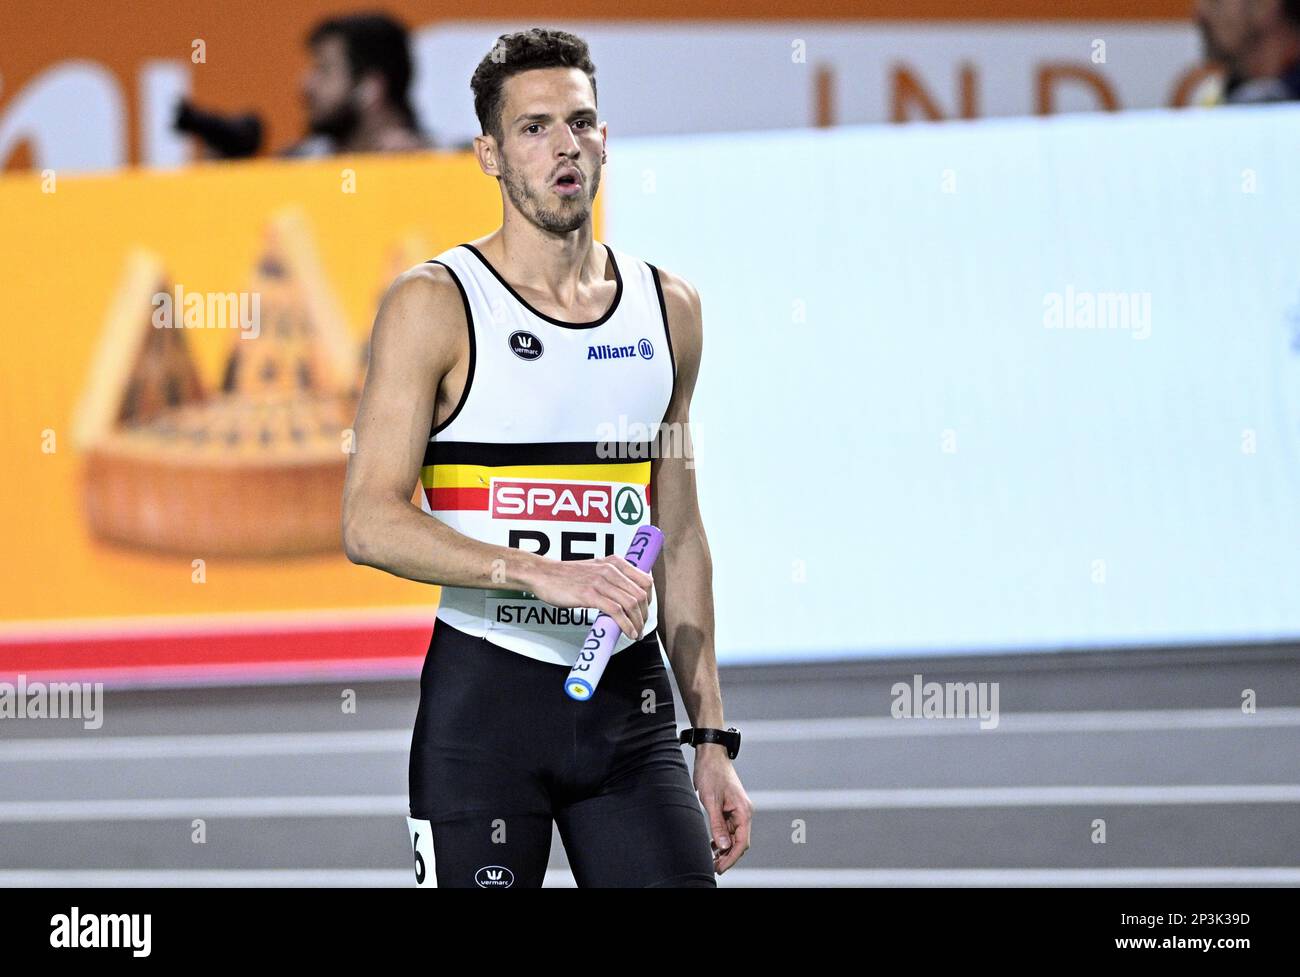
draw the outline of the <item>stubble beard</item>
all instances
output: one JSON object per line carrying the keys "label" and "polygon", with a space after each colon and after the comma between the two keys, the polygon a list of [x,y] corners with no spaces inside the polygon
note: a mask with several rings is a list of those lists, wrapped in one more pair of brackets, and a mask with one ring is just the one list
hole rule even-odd
{"label": "stubble beard", "polygon": [[572,203],[566,204],[556,197],[557,205],[550,204],[551,191],[549,187],[540,194],[534,191],[520,173],[512,168],[502,153],[501,160],[501,177],[509,198],[517,210],[531,222],[545,231],[555,234],[566,234],[578,229],[590,220],[591,203],[598,189],[600,176],[599,164],[593,166],[589,175],[591,183],[589,193],[585,180],[581,199],[571,198]]}

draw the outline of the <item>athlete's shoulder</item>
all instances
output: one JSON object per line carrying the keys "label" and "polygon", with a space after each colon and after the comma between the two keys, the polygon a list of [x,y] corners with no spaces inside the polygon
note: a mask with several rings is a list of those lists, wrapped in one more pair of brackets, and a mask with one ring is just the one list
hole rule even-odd
{"label": "athlete's shoulder", "polygon": [[435,311],[444,307],[457,308],[461,306],[460,287],[453,271],[445,265],[432,260],[411,267],[398,275],[389,286],[382,300],[381,309],[388,308],[394,311]]}
{"label": "athlete's shoulder", "polygon": [[381,300],[371,339],[372,346],[394,344],[392,348],[406,351],[402,355],[422,356],[430,355],[445,361],[463,346],[469,314],[455,275],[445,266],[430,261],[408,268],[392,281]]}
{"label": "athlete's shoulder", "polygon": [[670,315],[699,319],[700,299],[698,291],[687,279],[661,266],[651,265],[657,274],[666,305]]}
{"label": "athlete's shoulder", "polygon": [[662,267],[651,265],[657,273],[670,329],[673,346],[679,360],[697,357],[702,339],[702,315],[700,294],[694,285],[682,276]]}

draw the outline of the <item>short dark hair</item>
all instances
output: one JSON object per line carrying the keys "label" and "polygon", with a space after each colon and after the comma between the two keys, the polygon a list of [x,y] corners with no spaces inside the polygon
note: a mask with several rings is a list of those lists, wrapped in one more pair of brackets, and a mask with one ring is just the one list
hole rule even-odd
{"label": "short dark hair", "polygon": [[504,141],[504,128],[501,117],[504,106],[503,84],[507,78],[528,70],[555,67],[577,68],[586,73],[591,83],[594,98],[596,94],[596,68],[590,57],[587,43],[576,35],[562,31],[542,28],[533,28],[523,31],[501,35],[489,53],[483,58],[473,73],[470,84],[474,97],[474,107],[482,132],[493,136],[500,143]]}
{"label": "short dark hair", "polygon": [[402,114],[410,128],[418,129],[415,113],[409,101],[409,90],[412,74],[412,65],[408,43],[408,33],[401,23],[383,13],[365,13],[329,18],[319,23],[308,37],[309,46],[314,47],[327,38],[338,37],[343,40],[354,81],[371,72],[379,74],[384,79],[387,102]]}

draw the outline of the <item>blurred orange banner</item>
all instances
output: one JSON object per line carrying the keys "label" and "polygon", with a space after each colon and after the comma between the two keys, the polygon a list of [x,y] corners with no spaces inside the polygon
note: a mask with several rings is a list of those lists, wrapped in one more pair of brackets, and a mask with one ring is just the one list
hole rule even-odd
{"label": "blurred orange banner", "polygon": [[200,165],[183,171],[74,178],[15,174],[0,179],[0,281],[5,299],[6,351],[2,391],[10,471],[0,490],[5,505],[4,584],[0,594],[0,674],[187,677],[265,669],[280,675],[322,674],[366,664],[407,674],[430,634],[439,589],[351,564],[341,552],[341,494],[368,336],[379,297],[399,271],[498,226],[500,193],[468,154],[423,153],[399,157],[363,156],[316,161]]}
{"label": "blurred orange banner", "polygon": [[[266,147],[276,152],[302,137],[304,120],[297,81],[310,63],[306,40],[314,26],[327,17],[373,9],[359,0],[310,0],[273,4],[248,0],[224,0],[219,4],[189,0],[134,0],[130,3],[0,4],[0,36],[7,39],[0,89],[0,169],[74,165],[89,169],[111,168],[124,163],[175,164],[170,129],[174,98],[189,93],[200,106],[224,112],[258,111],[266,124]],[[727,24],[789,23],[801,33],[821,22],[995,23],[1044,27],[1047,22],[1192,23],[1192,0],[815,0],[795,9],[777,0],[646,0],[634,12],[642,31],[692,24],[725,33]],[[463,0],[453,8],[411,0],[393,0],[383,8],[415,32],[439,26],[484,24],[483,51],[487,52],[496,26],[509,30],[555,25],[555,11],[535,3]],[[626,23],[625,17],[607,3],[581,0],[565,5],[562,17],[567,26]],[[468,99],[468,74],[438,97]],[[78,151],[68,147],[78,139],[85,144]]]}

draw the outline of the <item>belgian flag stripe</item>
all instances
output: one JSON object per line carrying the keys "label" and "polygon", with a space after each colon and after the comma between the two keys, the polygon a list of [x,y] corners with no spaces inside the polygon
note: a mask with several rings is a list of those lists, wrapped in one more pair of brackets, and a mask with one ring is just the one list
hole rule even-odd
{"label": "belgian flag stripe", "polygon": [[493,478],[500,480],[513,479],[566,482],[622,483],[642,486],[646,503],[650,505],[650,461],[610,465],[522,465],[493,467],[478,465],[427,465],[421,471],[421,486],[433,511],[474,510],[486,511],[490,508],[489,489]]}
{"label": "belgian flag stripe", "polygon": [[486,467],[560,465],[602,465],[647,462],[652,458],[653,441],[619,442],[614,441],[580,442],[494,443],[431,440],[426,447],[423,465],[473,465]]}
{"label": "belgian flag stripe", "polygon": [[487,489],[492,478],[503,479],[512,478],[537,480],[596,482],[648,485],[650,476],[650,462],[634,462],[614,465],[521,465],[493,467],[476,465],[429,465],[421,469],[421,485],[427,489]]}

